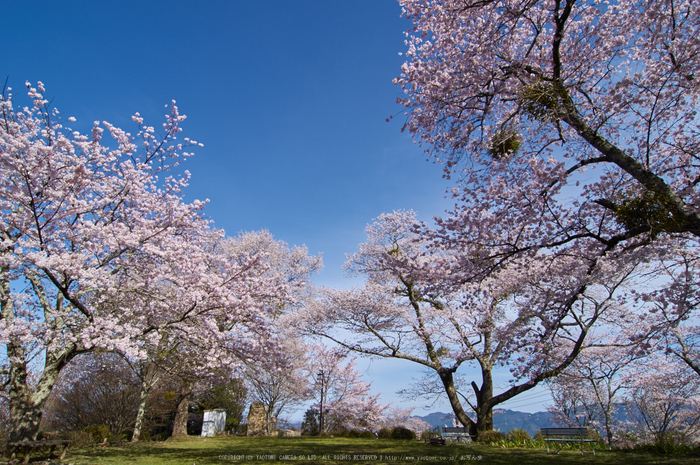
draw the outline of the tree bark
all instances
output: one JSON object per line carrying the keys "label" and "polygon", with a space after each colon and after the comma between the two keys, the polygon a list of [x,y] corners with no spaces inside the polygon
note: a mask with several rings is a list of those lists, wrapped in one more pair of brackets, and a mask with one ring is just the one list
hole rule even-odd
{"label": "tree bark", "polygon": [[[41,400],[33,396],[27,385],[27,372],[25,363],[10,362],[10,387],[9,391],[10,429],[8,442],[29,441],[36,440],[39,430],[43,407],[43,405],[46,399]],[[8,343],[8,351],[10,351],[9,345]]]}
{"label": "tree bark", "polygon": [[146,402],[150,389],[149,383],[144,379],[142,379],[141,384],[140,396],[138,409],[132,437],[131,442],[138,442],[140,437],[141,432],[143,425],[143,421],[145,416]]}
{"label": "tree bark", "polygon": [[173,426],[172,438],[187,437],[187,424],[189,416],[189,402],[194,382],[190,380],[185,380],[182,382],[179,401],[176,409],[176,413]]}
{"label": "tree bark", "polygon": [[491,369],[486,368],[482,368],[482,384],[481,389],[477,387],[476,383],[472,382],[472,386],[475,392],[477,401],[476,408],[476,412],[477,420],[476,424],[477,436],[483,432],[493,430],[493,406],[491,402],[493,398],[493,382]]}
{"label": "tree bark", "polygon": [[605,414],[605,418],[606,438],[609,446],[611,446],[613,441],[613,432],[611,428],[612,422],[612,417],[609,409],[606,409]]}
{"label": "tree bark", "polygon": [[470,435],[474,436],[478,436],[477,428],[477,424],[468,417],[460,401],[454,384],[453,371],[444,368],[437,370],[444,387],[454,413],[458,421],[464,426],[469,428]]}
{"label": "tree bark", "polygon": [[156,373],[157,369],[155,363],[147,363],[148,367],[144,373],[143,368],[139,369],[140,373],[141,384],[139,404],[131,442],[138,442],[142,431],[148,395],[157,381]]}
{"label": "tree bark", "polygon": [[493,395],[493,390],[492,373],[486,369],[482,369],[482,385],[480,389],[473,381],[472,386],[476,395],[477,401],[475,411],[476,417],[476,422],[469,418],[463,408],[454,385],[453,373],[449,370],[444,369],[437,371],[440,377],[457,420],[465,426],[469,428],[469,433],[477,438],[481,433],[493,430],[493,407],[492,403]]}
{"label": "tree bark", "polygon": [[59,375],[60,371],[75,354],[75,350],[69,347],[57,355],[50,352],[47,355],[43,372],[35,388],[31,390],[27,383],[28,372],[24,349],[19,342],[12,341],[6,345],[8,358],[10,359],[9,378],[10,429],[8,437],[8,442],[28,441],[36,440],[38,434],[44,406]]}

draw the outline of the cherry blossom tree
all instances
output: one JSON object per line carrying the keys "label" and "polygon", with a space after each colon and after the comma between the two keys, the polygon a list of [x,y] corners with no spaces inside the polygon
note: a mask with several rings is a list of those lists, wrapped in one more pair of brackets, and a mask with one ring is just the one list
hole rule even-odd
{"label": "cherry blossom tree", "polygon": [[[592,276],[604,261],[610,269],[662,263],[697,245],[700,234],[697,159],[700,133],[696,114],[700,91],[696,82],[700,60],[700,9],[690,1],[621,0],[611,1],[552,0],[537,2],[518,0],[399,0],[414,27],[407,33],[407,60],[395,82],[405,91],[406,127],[434,160],[445,164],[445,176],[457,178],[454,209],[432,232],[433,248],[450,252],[443,265],[463,282],[483,281],[539,257],[569,257],[568,265],[557,270],[562,276]],[[648,281],[659,290],[668,285],[668,281]],[[683,350],[678,338],[675,347]]]}
{"label": "cherry blossom tree", "polygon": [[636,420],[641,439],[648,442],[673,442],[677,438],[686,441],[693,441],[700,430],[700,387],[693,377],[697,375],[678,359],[661,355],[657,355],[637,365],[627,396],[627,403],[630,415]]}
{"label": "cherry blossom tree", "polygon": [[307,349],[303,341],[291,335],[283,339],[279,352],[273,360],[261,360],[249,362],[243,372],[252,399],[265,405],[267,414],[267,429],[268,435],[275,426],[280,427],[281,415],[294,409],[310,397],[312,387],[305,371],[309,364]]}
{"label": "cherry blossom tree", "polygon": [[[493,429],[493,408],[559,373],[572,363],[588,343],[596,325],[626,319],[616,296],[635,267],[611,268],[603,256],[574,257],[552,254],[530,255],[527,260],[512,260],[496,272],[480,279],[465,280],[455,263],[465,263],[480,250],[437,249],[432,241],[432,233],[425,224],[416,222],[414,212],[395,212],[383,215],[367,229],[368,242],[360,245],[359,252],[349,257],[346,267],[366,278],[366,285],[349,290],[323,290],[318,299],[299,314],[296,324],[308,334],[326,337],[346,349],[371,356],[408,360],[431,370],[439,379],[457,418],[475,434]],[[454,381],[459,369],[474,364],[481,378],[470,383],[474,397],[464,396],[477,416],[474,422],[465,411]],[[513,376],[510,385],[500,393],[494,393],[493,370],[500,366],[508,366]],[[572,267],[572,260],[580,263]]]}
{"label": "cherry blossom tree", "polygon": [[[274,285],[268,287],[270,291],[266,293],[257,292],[254,297],[272,310],[275,316],[291,312],[308,298],[312,289],[310,283],[312,276],[323,268],[322,255],[309,255],[308,249],[304,246],[290,246],[283,241],[275,239],[269,231],[263,230],[252,232],[244,232],[235,237],[229,237],[215,243],[212,252],[226,261],[243,265],[251,260],[256,260],[265,265],[264,277]],[[284,289],[286,293],[274,293],[274,289]]]}
{"label": "cherry blossom tree", "polygon": [[459,200],[453,213],[441,222],[435,238],[455,248],[481,248],[480,260],[461,263],[465,275],[479,276],[497,269],[506,260],[542,251],[578,256],[596,250],[610,259],[617,255],[627,260],[651,260],[654,251],[674,251],[674,244],[700,236],[697,188],[698,125],[696,111],[700,89],[695,83],[700,57],[700,10],[688,1],[621,0],[612,2],[561,0],[534,2],[515,0],[473,1],[451,0],[399,0],[415,26],[408,34],[407,61],[397,82],[404,90],[408,129],[445,168],[446,175],[460,178],[452,194]]}
{"label": "cherry blossom tree", "polygon": [[601,417],[601,412],[597,403],[589,387],[585,382],[579,378],[567,376],[563,374],[551,380],[553,381],[548,386],[552,395],[553,404],[547,408],[547,411],[553,415],[553,422],[559,425],[570,427],[574,427],[589,426],[594,427]]}
{"label": "cherry blossom tree", "polygon": [[266,351],[253,358],[244,359],[245,365],[242,372],[250,389],[251,395],[267,407],[267,422],[268,434],[283,411],[293,407],[308,398],[308,381],[303,371],[308,364],[305,342],[290,334],[284,322],[279,321],[280,316],[292,313],[309,298],[311,290],[310,284],[311,276],[322,268],[322,256],[310,256],[306,247],[300,246],[290,247],[282,241],[275,240],[268,231],[264,231],[242,233],[217,245],[216,252],[233,257],[263,257],[267,267],[266,277],[278,286],[286,286],[287,295],[262,295],[258,297],[270,307],[273,318],[271,323],[279,343],[278,349],[274,351]]}
{"label": "cherry blossom tree", "polygon": [[[697,206],[698,126],[695,114],[700,90],[696,83],[700,54],[700,10],[690,1],[619,0],[614,2],[566,0],[535,2],[519,0],[470,1],[458,0],[399,0],[415,27],[408,33],[408,57],[396,82],[404,88],[408,119],[405,127],[428,145],[431,155],[446,162],[446,172],[460,174],[459,161],[468,158],[472,164],[464,174],[461,195],[471,207],[476,202],[494,218],[513,208],[514,228],[524,233],[537,225],[546,227],[539,235],[527,235],[517,243],[533,245],[567,243],[585,236],[606,246],[638,235],[653,236],[662,232],[700,234]],[[582,188],[566,190],[577,198],[564,209],[557,194],[579,182]],[[576,175],[596,166],[599,174]]]}
{"label": "cherry blossom tree", "polygon": [[[10,398],[10,440],[35,439],[43,406],[62,369],[77,355],[92,350],[119,351],[131,357],[145,357],[145,346],[157,347],[162,335],[186,335],[190,350],[200,346],[198,356],[212,364],[219,364],[222,354],[229,359],[256,354],[276,343],[264,326],[272,310],[258,295],[284,295],[288,285],[271,281],[265,263],[256,257],[243,257],[237,262],[227,261],[211,252],[212,237],[221,237],[201,215],[204,202],[185,203],[182,198],[189,174],[177,175],[172,171],[187,154],[185,147],[198,144],[187,138],[177,141],[184,117],[172,102],[160,135],[137,114],[133,118],[139,131],[133,135],[106,122],[94,124],[91,135],[84,135],[63,125],[74,122],[48,106],[41,83],[35,88],[27,83],[31,105],[17,109],[9,88],[5,88],[0,101],[0,338],[7,352],[3,371]],[[40,365],[37,383],[30,383],[29,364]],[[113,137],[111,142],[103,141],[104,128]]]}
{"label": "cherry blossom tree", "polygon": [[347,360],[347,351],[339,349],[334,349],[321,345],[315,345],[312,349],[312,359],[307,374],[309,381],[315,385],[311,389],[312,398],[316,401],[311,408],[318,412],[319,417],[318,421],[320,435],[339,429],[366,429],[371,428],[380,423],[383,413],[388,406],[378,403],[379,394],[375,395],[370,394],[371,384],[361,380],[361,376],[355,368],[355,358]]}
{"label": "cherry blossom tree", "polygon": [[[422,142],[427,143],[434,158],[445,163],[446,174],[461,177],[453,193],[460,201],[452,215],[443,221],[439,238],[456,246],[480,245],[492,260],[487,270],[514,255],[524,255],[544,248],[576,254],[594,247],[607,253],[635,254],[641,245],[666,245],[658,236],[698,237],[696,146],[699,132],[695,113],[699,93],[694,81],[698,63],[700,12],[690,2],[654,1],[587,2],[572,0],[536,2],[505,0],[483,2],[406,0],[400,2],[415,26],[408,34],[408,58],[397,81],[406,92],[407,128]],[[474,274],[485,269],[477,264]]]}
{"label": "cherry blossom tree", "polygon": [[639,333],[648,335],[649,340],[638,338],[639,342],[647,352],[660,348],[666,352],[677,357],[699,376],[700,374],[700,328],[698,324],[698,312],[700,301],[700,284],[698,280],[698,263],[697,248],[688,246],[678,250],[665,260],[659,261],[650,276],[663,285],[649,286],[635,293],[635,299],[644,318],[640,325]]}
{"label": "cherry blossom tree", "polygon": [[552,379],[549,385],[555,403],[549,410],[562,423],[568,426],[583,426],[602,427],[608,444],[612,446],[616,434],[626,426],[616,418],[614,414],[622,412],[627,389],[633,384],[637,365],[643,357],[636,351],[634,346],[625,347],[610,340],[608,344],[598,341],[596,347],[585,349],[563,373]]}
{"label": "cherry blossom tree", "polygon": [[412,408],[393,407],[388,410],[383,419],[382,423],[382,427],[389,428],[405,428],[414,432],[419,436],[421,432],[431,430],[431,425],[428,423],[415,416],[410,416],[414,409]]}
{"label": "cherry blossom tree", "polygon": [[[276,241],[268,231],[242,233],[235,237],[220,237],[214,234],[210,243],[203,244],[210,256],[205,272],[221,278],[230,283],[227,291],[234,290],[233,284],[238,282],[247,288],[236,289],[237,296],[247,296],[242,303],[248,307],[238,308],[239,302],[223,302],[226,311],[240,317],[229,322],[217,321],[223,339],[202,331],[193,331],[188,321],[182,327],[170,325],[149,340],[143,339],[143,347],[148,358],[136,360],[135,372],[139,373],[142,380],[142,402],[132,441],[137,441],[149,391],[164,374],[181,380],[178,408],[172,435],[181,437],[187,434],[188,407],[193,390],[210,376],[220,377],[226,370],[232,377],[234,370],[254,366],[262,370],[270,370],[280,359],[288,357],[289,343],[274,323],[277,316],[298,304],[303,298],[312,273],[316,272],[322,265],[321,257],[309,256],[306,247],[290,247],[282,241]],[[169,302],[183,301],[183,296],[192,292],[190,287],[168,286]],[[244,278],[243,270],[256,281]],[[249,342],[250,334],[257,334],[255,340]],[[249,310],[258,308],[258,312],[252,314]],[[193,333],[205,336],[194,337]]]}

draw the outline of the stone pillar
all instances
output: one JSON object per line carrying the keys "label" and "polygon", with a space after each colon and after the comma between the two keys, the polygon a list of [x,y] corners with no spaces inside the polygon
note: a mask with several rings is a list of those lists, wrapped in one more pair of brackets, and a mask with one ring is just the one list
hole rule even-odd
{"label": "stone pillar", "polygon": [[267,410],[264,404],[260,402],[253,402],[250,407],[247,419],[247,436],[261,436],[267,434],[267,423],[266,419],[267,415]]}

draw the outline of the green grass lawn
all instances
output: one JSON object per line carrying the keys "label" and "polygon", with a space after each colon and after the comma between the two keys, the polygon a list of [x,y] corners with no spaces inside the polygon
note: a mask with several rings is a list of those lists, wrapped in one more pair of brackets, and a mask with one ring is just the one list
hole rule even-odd
{"label": "green grass lawn", "polygon": [[[547,455],[546,449],[516,448],[500,448],[478,444],[443,446],[432,446],[416,441],[331,438],[256,438],[234,437],[208,438],[191,437],[183,440],[131,444],[115,447],[69,450],[64,462],[79,465],[105,465],[128,464],[160,465],[249,464],[271,465],[275,464],[358,465],[377,465],[391,463],[431,464],[436,463],[505,465],[576,464],[700,464],[700,458],[692,457],[655,455],[627,452],[598,450],[595,455],[582,455],[576,450],[564,450],[558,455]],[[40,455],[30,463],[41,463]]]}

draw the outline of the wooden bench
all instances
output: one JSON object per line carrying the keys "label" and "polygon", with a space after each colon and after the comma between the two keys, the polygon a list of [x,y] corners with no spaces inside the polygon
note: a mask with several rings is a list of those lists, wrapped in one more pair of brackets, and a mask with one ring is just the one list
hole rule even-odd
{"label": "wooden bench", "polygon": [[589,439],[589,431],[587,427],[581,427],[579,428],[541,428],[540,432],[547,446],[547,453],[550,454],[550,442],[553,443],[557,455],[567,443],[578,443],[581,453],[584,454],[583,443],[590,443],[591,445],[592,454],[595,455],[595,450],[592,444],[597,442],[597,439]]}
{"label": "wooden bench", "polygon": [[467,439],[473,440],[477,437],[470,435],[469,428],[465,427],[442,427],[442,437],[453,444],[458,443],[466,444]]}
{"label": "wooden bench", "polygon": [[425,438],[425,443],[432,445],[446,445],[445,439],[441,435],[440,431],[440,427],[435,427],[430,430],[427,438]]}
{"label": "wooden bench", "polygon": [[432,445],[445,445],[459,443],[466,443],[467,438],[474,440],[475,436],[469,435],[469,429],[464,427],[437,427],[431,431],[430,436],[426,442]]}
{"label": "wooden bench", "polygon": [[48,448],[50,448],[49,458],[51,457],[56,449],[56,448],[61,447],[61,452],[58,460],[61,461],[64,459],[67,448],[73,442],[69,440],[45,440],[41,441],[24,441],[8,443],[8,448],[11,453],[11,458],[15,460],[17,452],[22,452],[24,455],[24,459],[23,464],[27,464],[33,451]]}

